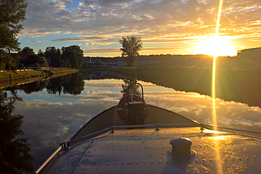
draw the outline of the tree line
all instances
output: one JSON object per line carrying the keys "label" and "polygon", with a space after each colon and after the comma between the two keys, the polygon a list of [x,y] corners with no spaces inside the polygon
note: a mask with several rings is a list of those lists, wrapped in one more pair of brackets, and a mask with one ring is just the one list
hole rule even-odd
{"label": "tree line", "polygon": [[25,10],[27,6],[27,3],[22,0],[14,0],[10,1],[0,1],[0,70],[3,69],[13,69],[17,68],[15,62],[18,57],[17,56],[13,56],[9,53],[14,51],[16,52],[20,50],[17,35],[22,28],[21,21],[25,20]]}
{"label": "tree line", "polygon": [[[22,60],[20,64],[22,64],[26,66],[30,64],[37,64],[44,65],[45,67],[47,63],[47,61],[45,60],[50,58],[50,62],[48,62],[52,64],[48,66],[57,67],[77,68],[78,69],[82,67],[84,63],[83,51],[80,47],[76,45],[71,45],[73,46],[66,47],[62,47],[62,49],[56,48],[53,46],[47,47],[44,52],[40,49],[36,55],[31,47],[24,47],[20,52],[20,54],[23,54],[27,56],[27,60]],[[43,59],[46,61],[46,63],[42,64],[41,64]]]}
{"label": "tree line", "polygon": [[[61,50],[54,47],[47,47],[44,53],[40,50],[37,55],[33,52],[33,49],[26,47],[20,52],[19,44],[17,36],[19,32],[22,28],[21,21],[25,20],[25,15],[27,4],[24,0],[14,0],[10,1],[0,1],[0,70],[14,70],[17,68],[16,61],[20,58],[21,54],[10,54],[16,52],[28,53],[29,57],[23,60],[22,64],[28,65],[29,64],[38,64],[38,66],[47,66],[47,61],[44,59],[48,57],[51,59],[51,65],[54,67],[81,68],[84,63],[83,51],[81,50],[79,46],[75,45],[67,47],[62,47]],[[127,67],[131,67],[136,66],[136,60],[138,55],[138,51],[142,48],[142,43],[140,37],[130,36],[132,37],[127,36],[119,40],[122,45],[122,57],[126,58]]]}
{"label": "tree line", "polygon": [[14,0],[10,1],[4,0],[6,1],[0,1],[0,70],[14,70],[18,68],[16,64],[18,59],[21,58],[21,54],[17,54],[17,52],[24,53],[28,54],[25,59],[21,60],[20,65],[24,64],[24,66],[31,64],[36,64],[39,66],[47,66],[47,62],[45,59],[46,57],[50,57],[52,66],[57,67],[80,68],[82,67],[84,62],[83,59],[83,52],[80,47],[75,45],[67,47],[63,47],[61,50],[54,47],[47,47],[45,52],[40,51],[36,55],[32,48],[26,47],[20,51],[19,43],[17,36],[22,28],[21,21],[25,20],[25,16],[27,4],[24,0]]}

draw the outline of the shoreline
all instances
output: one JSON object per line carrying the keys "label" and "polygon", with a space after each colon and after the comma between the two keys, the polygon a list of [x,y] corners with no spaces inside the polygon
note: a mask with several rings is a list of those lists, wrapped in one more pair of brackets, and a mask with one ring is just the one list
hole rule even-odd
{"label": "shoreline", "polygon": [[28,71],[4,72],[0,72],[0,89],[15,85],[23,84],[25,83],[29,83],[40,80],[44,79],[48,79],[61,76],[68,74],[74,73],[79,71],[78,69],[74,69],[56,68],[51,68],[53,69],[45,70],[38,70]]}

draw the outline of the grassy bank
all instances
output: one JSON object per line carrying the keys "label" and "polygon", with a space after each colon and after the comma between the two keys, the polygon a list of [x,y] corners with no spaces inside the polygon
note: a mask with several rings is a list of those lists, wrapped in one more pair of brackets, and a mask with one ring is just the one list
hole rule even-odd
{"label": "grassy bank", "polygon": [[48,72],[39,70],[40,71],[36,70],[38,71],[27,71],[15,72],[9,71],[11,72],[0,72],[0,82],[11,81],[22,79],[26,79],[38,77],[46,77],[48,76]]}
{"label": "grassy bank", "polygon": [[[211,96],[212,80],[212,68],[182,67],[150,67],[152,68],[144,67],[139,67],[137,68],[118,68],[110,69],[110,71],[116,72],[121,74],[141,80],[163,86],[173,88],[176,90],[190,92],[196,92],[202,94]],[[239,102],[246,103],[252,106],[261,106],[261,98],[256,96],[261,96],[261,90],[260,92],[261,84],[261,70],[257,69],[256,70],[244,69],[220,69],[222,68],[216,70],[216,97],[222,99],[229,101],[235,101]]]}
{"label": "grassy bank", "polygon": [[45,78],[51,78],[64,75],[66,74],[73,73],[79,71],[78,69],[57,68],[56,68],[48,68],[50,69],[39,70],[25,71],[21,71],[11,72],[13,71],[7,72],[0,72],[0,87],[10,86],[13,85],[17,84],[26,83],[38,80]]}
{"label": "grassy bank", "polygon": [[[79,69],[75,69],[65,68],[50,68],[44,71],[48,71],[46,72],[50,71],[48,72],[52,75],[62,74],[67,73],[65,74],[77,72],[79,71]],[[45,69],[41,69],[43,70]]]}

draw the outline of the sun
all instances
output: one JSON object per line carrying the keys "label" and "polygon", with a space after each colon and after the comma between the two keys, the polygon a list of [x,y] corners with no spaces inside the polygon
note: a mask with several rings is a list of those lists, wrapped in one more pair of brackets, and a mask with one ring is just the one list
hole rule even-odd
{"label": "sun", "polygon": [[218,56],[235,56],[237,53],[237,51],[233,45],[230,40],[230,37],[218,36],[215,36],[211,37],[203,38],[201,42],[198,43],[195,49],[196,54],[200,54],[211,55],[215,57]]}

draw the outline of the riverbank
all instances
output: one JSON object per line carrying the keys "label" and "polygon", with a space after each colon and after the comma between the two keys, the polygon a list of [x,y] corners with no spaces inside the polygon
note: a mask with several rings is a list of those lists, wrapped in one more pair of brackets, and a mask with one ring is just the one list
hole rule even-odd
{"label": "riverbank", "polygon": [[68,74],[77,72],[79,71],[78,69],[60,68],[46,68],[42,70],[23,71],[19,71],[11,72],[13,71],[7,72],[0,72],[0,86],[1,88],[9,86],[14,86],[12,85],[27,83],[43,79],[56,77],[61,76]]}
{"label": "riverbank", "polygon": [[[179,91],[192,92],[196,92],[205,95],[211,96],[212,82],[212,68],[185,67],[150,67],[152,68],[144,67],[139,67],[135,68],[112,68],[108,71],[115,72],[121,74],[125,74],[127,77],[136,78],[140,80],[153,83],[161,86],[168,87],[172,88]],[[256,70],[244,69],[220,69],[222,68],[216,70],[216,97],[228,101],[234,101],[239,102],[246,103],[251,106],[256,106],[261,107],[261,98],[256,96],[261,96],[261,70],[257,69]]]}

